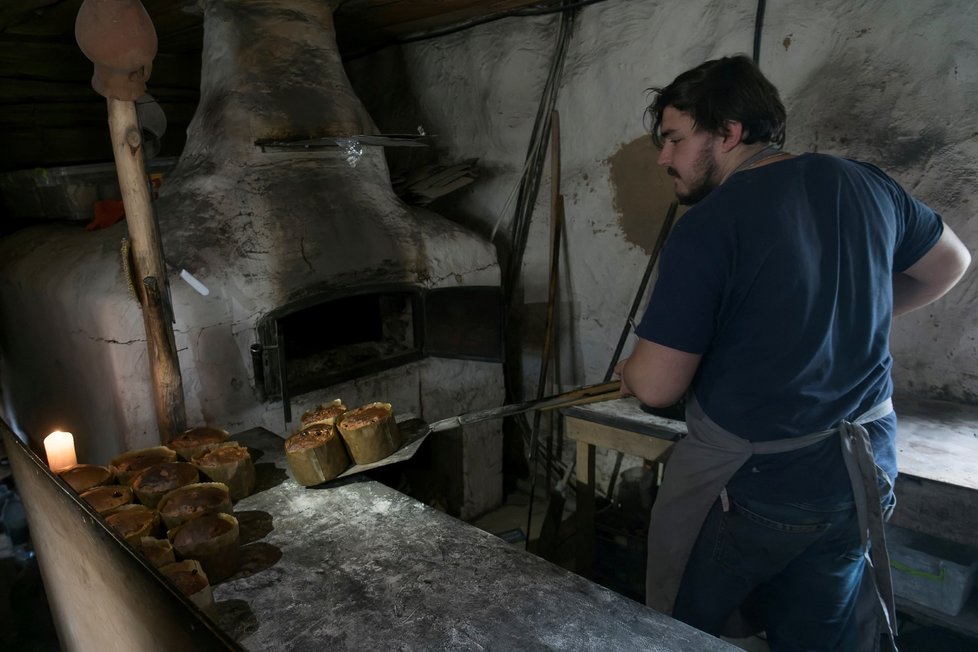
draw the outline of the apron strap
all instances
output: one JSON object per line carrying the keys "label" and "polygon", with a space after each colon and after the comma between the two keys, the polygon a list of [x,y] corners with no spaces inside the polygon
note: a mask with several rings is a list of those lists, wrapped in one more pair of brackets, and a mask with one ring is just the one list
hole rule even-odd
{"label": "apron strap", "polygon": [[839,430],[843,456],[853,489],[861,539],[864,547],[869,544],[867,562],[871,567],[882,617],[891,638],[895,638],[896,628],[895,603],[886,542],[883,516],[875,462],[868,433],[861,423],[844,422]]}

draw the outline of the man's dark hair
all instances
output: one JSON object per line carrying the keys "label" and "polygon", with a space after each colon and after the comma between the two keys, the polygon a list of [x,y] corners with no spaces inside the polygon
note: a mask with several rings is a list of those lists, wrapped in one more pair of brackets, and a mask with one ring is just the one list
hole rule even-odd
{"label": "man's dark hair", "polygon": [[652,119],[651,134],[656,146],[661,147],[663,142],[660,132],[663,111],[668,106],[691,115],[697,128],[713,134],[725,133],[727,121],[739,121],[744,127],[743,143],[748,144],[763,142],[783,146],[785,137],[786,112],[777,90],[763,75],[754,63],[746,56],[739,55],[708,61],[683,73],[666,87],[648,89],[654,99],[645,112]]}

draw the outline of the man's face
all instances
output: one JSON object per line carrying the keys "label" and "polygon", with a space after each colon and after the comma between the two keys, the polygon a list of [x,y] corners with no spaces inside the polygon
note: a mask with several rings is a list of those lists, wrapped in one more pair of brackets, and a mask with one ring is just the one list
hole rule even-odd
{"label": "man's face", "polygon": [[658,160],[659,165],[666,166],[668,174],[672,177],[677,198],[681,204],[692,205],[703,199],[720,184],[721,178],[719,167],[713,148],[716,137],[712,134],[697,129],[691,116],[668,105],[663,112],[660,128],[663,144]]}

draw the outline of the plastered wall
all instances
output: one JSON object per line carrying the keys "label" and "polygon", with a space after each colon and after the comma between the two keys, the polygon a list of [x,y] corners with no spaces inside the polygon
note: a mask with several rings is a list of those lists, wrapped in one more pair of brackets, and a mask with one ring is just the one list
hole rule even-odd
{"label": "plastered wall", "polygon": [[[646,88],[668,83],[679,73],[710,58],[752,51],[757,3],[747,0],[692,0],[682,3],[652,0],[609,0],[581,8],[572,37],[556,104],[561,123],[561,190],[567,201],[560,297],[560,384],[565,387],[602,380],[669,202],[672,190],[654,163],[655,154],[643,124]],[[978,248],[978,222],[972,218],[978,201],[978,122],[973,115],[978,98],[978,17],[971,0],[827,0],[816,3],[779,0],[766,3],[759,65],[780,90],[789,113],[787,149],[793,152],[814,150],[874,162],[943,215],[970,249]],[[559,18],[554,15],[505,19],[438,38],[390,48],[346,64],[352,82],[382,132],[413,131],[419,125],[435,136],[432,157],[445,161],[479,157],[482,175],[474,185],[443,200],[437,210],[489,234],[498,225],[497,245],[513,216],[513,198],[552,54]],[[968,402],[978,402],[978,350],[975,319],[976,273],[973,268],[959,286],[937,304],[897,320],[893,333],[894,377],[898,393]],[[526,333],[524,377],[528,394],[535,392],[544,305],[547,299],[549,167],[540,190],[524,264]],[[422,160],[423,156],[393,151],[388,154],[394,168]]]}

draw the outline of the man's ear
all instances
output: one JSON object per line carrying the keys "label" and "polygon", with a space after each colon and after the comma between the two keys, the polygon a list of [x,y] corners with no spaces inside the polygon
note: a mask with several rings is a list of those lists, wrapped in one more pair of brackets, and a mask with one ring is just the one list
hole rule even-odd
{"label": "man's ear", "polygon": [[724,124],[721,134],[721,151],[725,153],[730,151],[742,142],[744,138],[748,135],[741,122],[732,120],[727,120]]}

